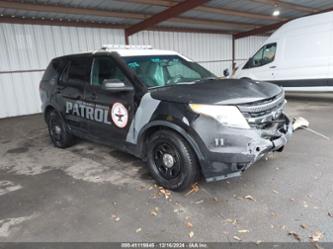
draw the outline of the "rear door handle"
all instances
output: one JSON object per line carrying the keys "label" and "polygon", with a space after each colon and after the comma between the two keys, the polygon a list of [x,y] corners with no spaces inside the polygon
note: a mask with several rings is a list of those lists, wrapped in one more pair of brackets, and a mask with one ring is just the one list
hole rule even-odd
{"label": "rear door handle", "polygon": [[94,93],[92,93],[90,97],[92,101],[93,100],[96,100],[97,99],[97,95]]}
{"label": "rear door handle", "polygon": [[56,93],[60,94],[62,92],[63,88],[59,87],[56,88]]}
{"label": "rear door handle", "polygon": [[80,100],[81,98],[81,96],[79,95],[74,96],[62,95],[62,97],[74,100]]}
{"label": "rear door handle", "polygon": [[278,66],[270,66],[269,68],[273,69],[277,67]]}

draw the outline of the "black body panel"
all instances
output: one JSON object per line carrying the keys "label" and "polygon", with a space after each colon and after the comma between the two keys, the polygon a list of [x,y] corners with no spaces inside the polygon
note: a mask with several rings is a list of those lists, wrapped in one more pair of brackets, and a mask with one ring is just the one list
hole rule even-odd
{"label": "black body panel", "polygon": [[[292,133],[292,128],[290,120],[282,113],[276,120],[280,124],[272,122],[264,129],[255,128],[247,129],[241,129],[224,126],[215,120],[206,116],[193,113],[187,104],[167,102],[162,101],[158,106],[148,123],[142,130],[144,132],[147,128],[155,125],[159,126],[163,126],[173,130],[182,135],[191,146],[195,152],[198,160],[201,166],[201,172],[207,181],[212,181],[230,178],[231,177],[238,176],[246,169],[268,152],[280,150],[286,144]],[[217,140],[223,139],[223,145],[216,145]],[[146,138],[140,137],[144,140]]]}
{"label": "black body panel", "polygon": [[241,104],[259,101],[276,96],[282,91],[281,88],[272,84],[263,82],[259,84],[251,80],[245,79],[238,80],[232,79],[225,79],[221,80],[216,79],[212,80],[207,80],[191,84],[183,84],[166,87],[158,88],[151,90],[152,97],[160,100],[172,102],[183,103],[212,104]]}

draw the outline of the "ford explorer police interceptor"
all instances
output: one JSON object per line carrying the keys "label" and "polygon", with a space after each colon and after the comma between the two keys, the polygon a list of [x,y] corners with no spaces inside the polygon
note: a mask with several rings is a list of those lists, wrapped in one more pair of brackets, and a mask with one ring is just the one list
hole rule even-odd
{"label": "ford explorer police interceptor", "polygon": [[113,146],[145,160],[152,175],[160,185],[173,190],[184,190],[202,175],[207,181],[215,181],[237,176],[269,151],[282,151],[292,132],[291,122],[283,112],[285,102],[284,91],[279,87],[269,83],[257,83],[251,80],[220,79],[206,69],[177,52],[142,47],[105,45],[98,51],[58,57],[52,60],[46,70],[40,84],[40,92],[43,110],[51,139],[56,147],[64,148],[73,144],[75,136]]}

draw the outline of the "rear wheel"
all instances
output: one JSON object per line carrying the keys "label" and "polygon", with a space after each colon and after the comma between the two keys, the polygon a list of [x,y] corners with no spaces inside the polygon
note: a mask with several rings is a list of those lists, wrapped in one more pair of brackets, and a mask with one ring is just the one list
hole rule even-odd
{"label": "rear wheel", "polygon": [[196,180],[199,173],[196,157],[192,149],[186,141],[180,135],[168,130],[161,130],[154,133],[150,138],[147,150],[147,158],[148,166],[152,175],[159,184],[164,187],[173,190],[181,191],[189,187]]}
{"label": "rear wheel", "polygon": [[56,111],[52,110],[47,116],[47,122],[48,126],[49,134],[54,145],[59,148],[65,148],[70,146],[73,145],[74,141],[74,137],[70,134],[68,132],[65,124],[63,120]]}

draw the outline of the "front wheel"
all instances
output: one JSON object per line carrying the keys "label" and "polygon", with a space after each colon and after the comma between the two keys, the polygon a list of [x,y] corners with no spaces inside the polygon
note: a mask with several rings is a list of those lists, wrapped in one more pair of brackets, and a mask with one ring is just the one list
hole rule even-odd
{"label": "front wheel", "polygon": [[148,166],[152,175],[160,185],[171,190],[181,191],[187,188],[192,184],[193,184],[199,174],[199,171],[196,157],[192,149],[186,141],[180,136],[178,134],[168,130],[161,130],[154,133],[149,140],[147,151]]}
{"label": "front wheel", "polygon": [[47,118],[47,122],[48,126],[49,134],[54,145],[59,148],[65,148],[71,146],[74,142],[74,137],[70,134],[68,132],[66,128],[66,125],[62,119],[56,111],[52,111],[48,114]]}

